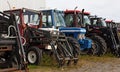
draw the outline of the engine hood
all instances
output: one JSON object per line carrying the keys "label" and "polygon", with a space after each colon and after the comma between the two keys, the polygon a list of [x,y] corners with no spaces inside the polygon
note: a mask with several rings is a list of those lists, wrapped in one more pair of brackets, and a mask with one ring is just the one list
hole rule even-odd
{"label": "engine hood", "polygon": [[62,27],[58,29],[60,30],[58,31],[65,32],[74,32],[75,34],[75,32],[79,33],[84,34],[86,33],[86,29],[84,28],[71,27]]}

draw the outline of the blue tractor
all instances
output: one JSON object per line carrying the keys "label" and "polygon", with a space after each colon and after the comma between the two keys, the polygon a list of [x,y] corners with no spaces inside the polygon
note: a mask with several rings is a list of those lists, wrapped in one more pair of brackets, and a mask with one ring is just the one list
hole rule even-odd
{"label": "blue tractor", "polygon": [[[64,16],[63,18],[64,14],[63,11],[51,9],[49,10],[42,10],[43,15],[42,18],[43,23],[42,28],[42,29],[47,30],[51,30],[52,31],[56,30],[62,32],[66,35],[69,42],[72,47],[75,47],[72,49],[77,49],[75,51],[77,52],[73,52],[73,54],[76,53],[80,53],[84,54],[82,53],[86,54],[90,52],[89,51],[93,48],[92,45],[92,40],[89,39],[85,37],[86,31],[86,29],[85,28],[73,27],[66,27],[65,21],[64,20]],[[78,49],[79,47],[79,51]]]}

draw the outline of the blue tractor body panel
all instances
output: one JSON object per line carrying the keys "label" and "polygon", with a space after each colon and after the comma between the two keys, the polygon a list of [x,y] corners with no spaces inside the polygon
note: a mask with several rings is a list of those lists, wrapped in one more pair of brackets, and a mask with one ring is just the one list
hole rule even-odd
{"label": "blue tractor body panel", "polygon": [[86,29],[82,28],[72,27],[63,27],[59,28],[59,31],[63,32],[63,34],[64,32],[66,36],[73,36],[74,38],[78,40],[79,43],[81,47],[80,50],[83,50],[87,48],[87,49],[91,48],[92,42],[92,40],[86,38],[82,39],[77,39],[78,38],[78,35],[81,34],[85,34],[86,33]]}
{"label": "blue tractor body panel", "polygon": [[86,47],[87,49],[91,48],[92,40],[85,38],[87,39],[79,39],[78,41],[81,47],[80,50],[84,50]]}
{"label": "blue tractor body panel", "polygon": [[73,27],[60,27],[59,30],[63,32],[74,32],[72,33],[76,32],[81,34],[85,34],[86,33],[86,29],[85,28]]}

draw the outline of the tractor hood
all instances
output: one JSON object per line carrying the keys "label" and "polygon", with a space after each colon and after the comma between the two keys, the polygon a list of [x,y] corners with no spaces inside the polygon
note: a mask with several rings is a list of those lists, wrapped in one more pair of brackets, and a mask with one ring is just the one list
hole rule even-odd
{"label": "tractor hood", "polygon": [[66,28],[68,27],[63,27],[59,28],[59,31],[64,32],[75,32],[73,33],[77,32],[75,33],[85,34],[86,33],[86,29],[85,28],[81,28],[71,27]]}
{"label": "tractor hood", "polygon": [[53,34],[57,34],[59,31],[59,29],[51,28],[40,28],[38,29],[48,31]]}
{"label": "tractor hood", "polygon": [[42,30],[51,31],[49,32],[53,31],[60,31],[58,29],[52,28],[40,28],[38,29]]}

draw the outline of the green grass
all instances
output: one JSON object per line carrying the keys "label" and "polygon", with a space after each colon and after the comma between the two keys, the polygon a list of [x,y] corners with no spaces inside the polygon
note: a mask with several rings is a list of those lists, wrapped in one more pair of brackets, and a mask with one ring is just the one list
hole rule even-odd
{"label": "green grass", "polygon": [[39,66],[45,67],[43,66],[48,67],[56,67],[57,65],[56,61],[53,56],[51,56],[44,54],[42,58],[42,60],[40,64],[41,65],[35,66],[37,65],[29,65],[30,68],[37,68]]}
{"label": "green grass", "polygon": [[94,63],[99,62],[103,62],[101,63],[108,62],[109,62],[116,59],[119,59],[115,57],[115,56],[111,54],[107,54],[105,55],[104,55],[100,57],[96,56],[84,55],[79,56],[79,60],[77,65],[70,64],[72,65],[68,66],[65,66],[61,68],[58,68],[58,65],[54,57],[50,57],[49,55],[43,55],[43,58],[41,64],[39,66],[31,65],[28,66],[30,70],[30,72],[38,72],[34,70],[38,70],[37,69],[41,71],[39,72],[57,72],[55,71],[67,72],[68,70],[80,68],[82,66],[86,64],[90,64],[89,65],[94,62]]}
{"label": "green grass", "polygon": [[99,57],[97,56],[84,55],[80,56],[81,61],[82,60],[85,60],[95,62],[105,62],[111,60],[112,57],[112,59],[116,58],[113,54],[107,53],[109,54],[106,54],[102,56]]}

